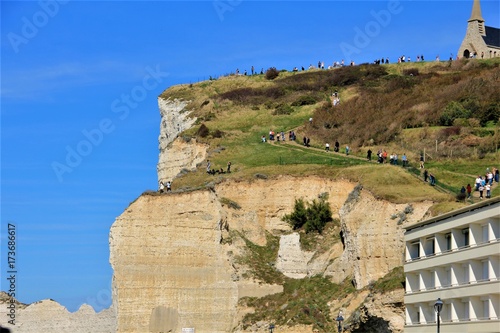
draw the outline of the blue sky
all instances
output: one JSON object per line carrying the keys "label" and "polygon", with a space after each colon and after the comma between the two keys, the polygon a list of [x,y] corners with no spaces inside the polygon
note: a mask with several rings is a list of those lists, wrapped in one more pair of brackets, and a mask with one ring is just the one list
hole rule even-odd
{"label": "blue sky", "polygon": [[[168,87],[177,84],[194,82],[236,71],[274,67],[287,70],[323,61],[327,64],[343,59],[361,64],[384,56],[393,62],[403,54],[415,60],[417,55],[424,54],[427,61],[439,55],[443,60],[455,55],[464,36],[473,1],[223,1],[212,1],[112,1],[108,2],[88,1],[1,2],[1,264],[3,277],[7,269],[7,223],[15,224],[17,236],[16,265],[17,272],[16,293],[20,301],[28,303],[48,298],[54,299],[73,311],[86,301],[98,310],[109,306],[112,271],[109,261],[108,236],[110,226],[126,207],[144,191],[157,188],[156,165],[158,157],[159,113],[157,107],[157,96]],[[486,25],[499,27],[499,2],[482,0],[481,5]],[[1,290],[9,289],[2,277]]]}

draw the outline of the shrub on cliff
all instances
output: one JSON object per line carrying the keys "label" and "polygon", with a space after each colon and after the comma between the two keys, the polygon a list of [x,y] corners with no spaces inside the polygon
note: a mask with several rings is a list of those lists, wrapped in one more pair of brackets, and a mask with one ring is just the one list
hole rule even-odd
{"label": "shrub on cliff", "polygon": [[279,76],[279,72],[275,67],[271,67],[266,71],[265,76],[267,80],[273,80]]}
{"label": "shrub on cliff", "polygon": [[332,221],[332,213],[328,202],[322,197],[318,200],[314,200],[311,202],[306,204],[303,199],[300,198],[295,200],[294,208],[293,212],[284,216],[283,220],[289,223],[294,230],[304,228],[307,233],[314,231],[321,233],[328,222]]}

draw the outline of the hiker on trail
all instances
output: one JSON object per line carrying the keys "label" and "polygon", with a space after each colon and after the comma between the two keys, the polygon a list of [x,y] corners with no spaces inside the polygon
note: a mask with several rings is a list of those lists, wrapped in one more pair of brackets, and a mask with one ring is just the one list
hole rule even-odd
{"label": "hiker on trail", "polygon": [[482,182],[482,177],[480,175],[476,178],[475,182],[475,186],[477,192],[478,191],[480,186]]}
{"label": "hiker on trail", "polygon": [[311,138],[307,137],[306,144],[307,147],[310,147],[310,139]]}
{"label": "hiker on trail", "polygon": [[465,194],[466,193],[466,189],[463,185],[460,191],[461,194]]}
{"label": "hiker on trail", "polygon": [[481,183],[478,190],[479,192],[479,198],[482,199],[483,199],[483,192],[485,188]]}
{"label": "hiker on trail", "polygon": [[471,183],[469,183],[466,188],[467,194],[467,199],[470,199],[471,197],[472,188],[470,184]]}
{"label": "hiker on trail", "polygon": [[403,167],[406,167],[407,165],[407,157],[405,153],[402,155],[402,161]]}
{"label": "hiker on trail", "polygon": [[307,142],[307,137],[304,136],[303,141],[304,146],[306,146]]}
{"label": "hiker on trail", "polygon": [[167,192],[171,191],[171,181],[167,181],[166,185],[167,191]]}
{"label": "hiker on trail", "polygon": [[420,153],[420,168],[422,168],[423,170],[424,166],[424,157],[423,153]]}
{"label": "hiker on trail", "polygon": [[427,182],[428,176],[429,175],[427,170],[424,170],[424,181]]}
{"label": "hiker on trail", "polygon": [[325,151],[328,152],[330,151],[330,147],[329,143],[326,143],[325,146]]}
{"label": "hiker on trail", "polygon": [[486,198],[491,198],[491,186],[490,184],[486,184],[485,186],[486,194]]}
{"label": "hiker on trail", "polygon": [[335,152],[339,152],[339,149],[340,145],[338,141],[336,140],[335,144],[334,149]]}
{"label": "hiker on trail", "polygon": [[493,177],[493,173],[490,171],[488,171],[486,176],[487,182],[490,185],[492,185],[494,176]]}
{"label": "hiker on trail", "polygon": [[207,165],[206,170],[207,168],[207,173],[210,173],[211,169],[211,164],[209,160],[207,160]]}
{"label": "hiker on trail", "polygon": [[165,185],[164,185],[163,181],[160,181],[159,184],[159,192],[162,193],[164,192]]}
{"label": "hiker on trail", "polygon": [[497,181],[497,184],[500,180],[500,175],[499,170],[498,168],[494,168],[494,177],[496,183]]}
{"label": "hiker on trail", "polygon": [[370,148],[367,152],[367,160],[370,161],[371,161],[371,158],[372,152]]}
{"label": "hiker on trail", "polygon": [[345,151],[346,155],[350,155],[349,154],[350,149],[348,145],[346,145]]}
{"label": "hiker on trail", "polygon": [[264,144],[266,142],[266,138],[264,134],[261,139],[261,140]]}
{"label": "hiker on trail", "polygon": [[430,184],[432,186],[434,186],[436,182],[436,180],[435,176],[431,173],[429,174]]}
{"label": "hiker on trail", "polygon": [[231,163],[230,160],[227,164],[227,173],[228,173],[232,172],[230,171],[231,167]]}
{"label": "hiker on trail", "polygon": [[284,131],[281,131],[281,135],[282,141],[285,141],[285,135]]}

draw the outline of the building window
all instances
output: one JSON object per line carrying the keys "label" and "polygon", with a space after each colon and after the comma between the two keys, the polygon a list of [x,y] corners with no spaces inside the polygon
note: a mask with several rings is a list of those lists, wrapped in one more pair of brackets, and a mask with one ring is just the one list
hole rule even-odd
{"label": "building window", "polygon": [[447,233],[445,236],[446,242],[446,251],[451,251],[452,247],[451,233]]}
{"label": "building window", "polygon": [[463,229],[462,232],[464,236],[464,247],[468,247],[470,245],[469,242],[469,228],[465,228],[467,229]]}

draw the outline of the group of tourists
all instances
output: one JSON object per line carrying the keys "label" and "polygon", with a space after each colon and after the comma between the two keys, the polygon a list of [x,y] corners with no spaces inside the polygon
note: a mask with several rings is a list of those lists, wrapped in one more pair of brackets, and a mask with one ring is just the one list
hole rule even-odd
{"label": "group of tourists", "polygon": [[[485,197],[487,198],[491,198],[491,190],[494,180],[497,184],[500,180],[499,168],[487,168],[485,176],[479,175],[475,180],[475,191],[479,192],[479,199],[483,199],[484,192],[486,192]],[[471,198],[472,188],[469,183],[465,189],[465,191],[467,194],[467,198]],[[461,192],[464,193],[464,187],[462,187]]]}
{"label": "group of tourists", "polygon": [[171,181],[167,181],[165,184],[164,182],[160,180],[159,185],[159,192],[161,193],[165,192],[165,188],[167,192],[171,191]]}
{"label": "group of tourists", "polygon": [[231,173],[231,168],[232,164],[230,161],[227,163],[227,167],[225,171],[221,166],[220,170],[219,168],[212,168],[212,166],[210,160],[207,160],[206,172],[211,175]]}
{"label": "group of tourists", "polygon": [[[391,165],[400,165],[398,153],[394,153],[388,154],[386,150],[379,149],[377,152],[377,162],[381,164],[389,163]],[[401,164],[404,168],[408,166],[408,158],[405,152],[401,157]],[[372,160],[372,153],[373,153],[371,149],[368,149],[367,154],[367,160],[370,161]]]}

